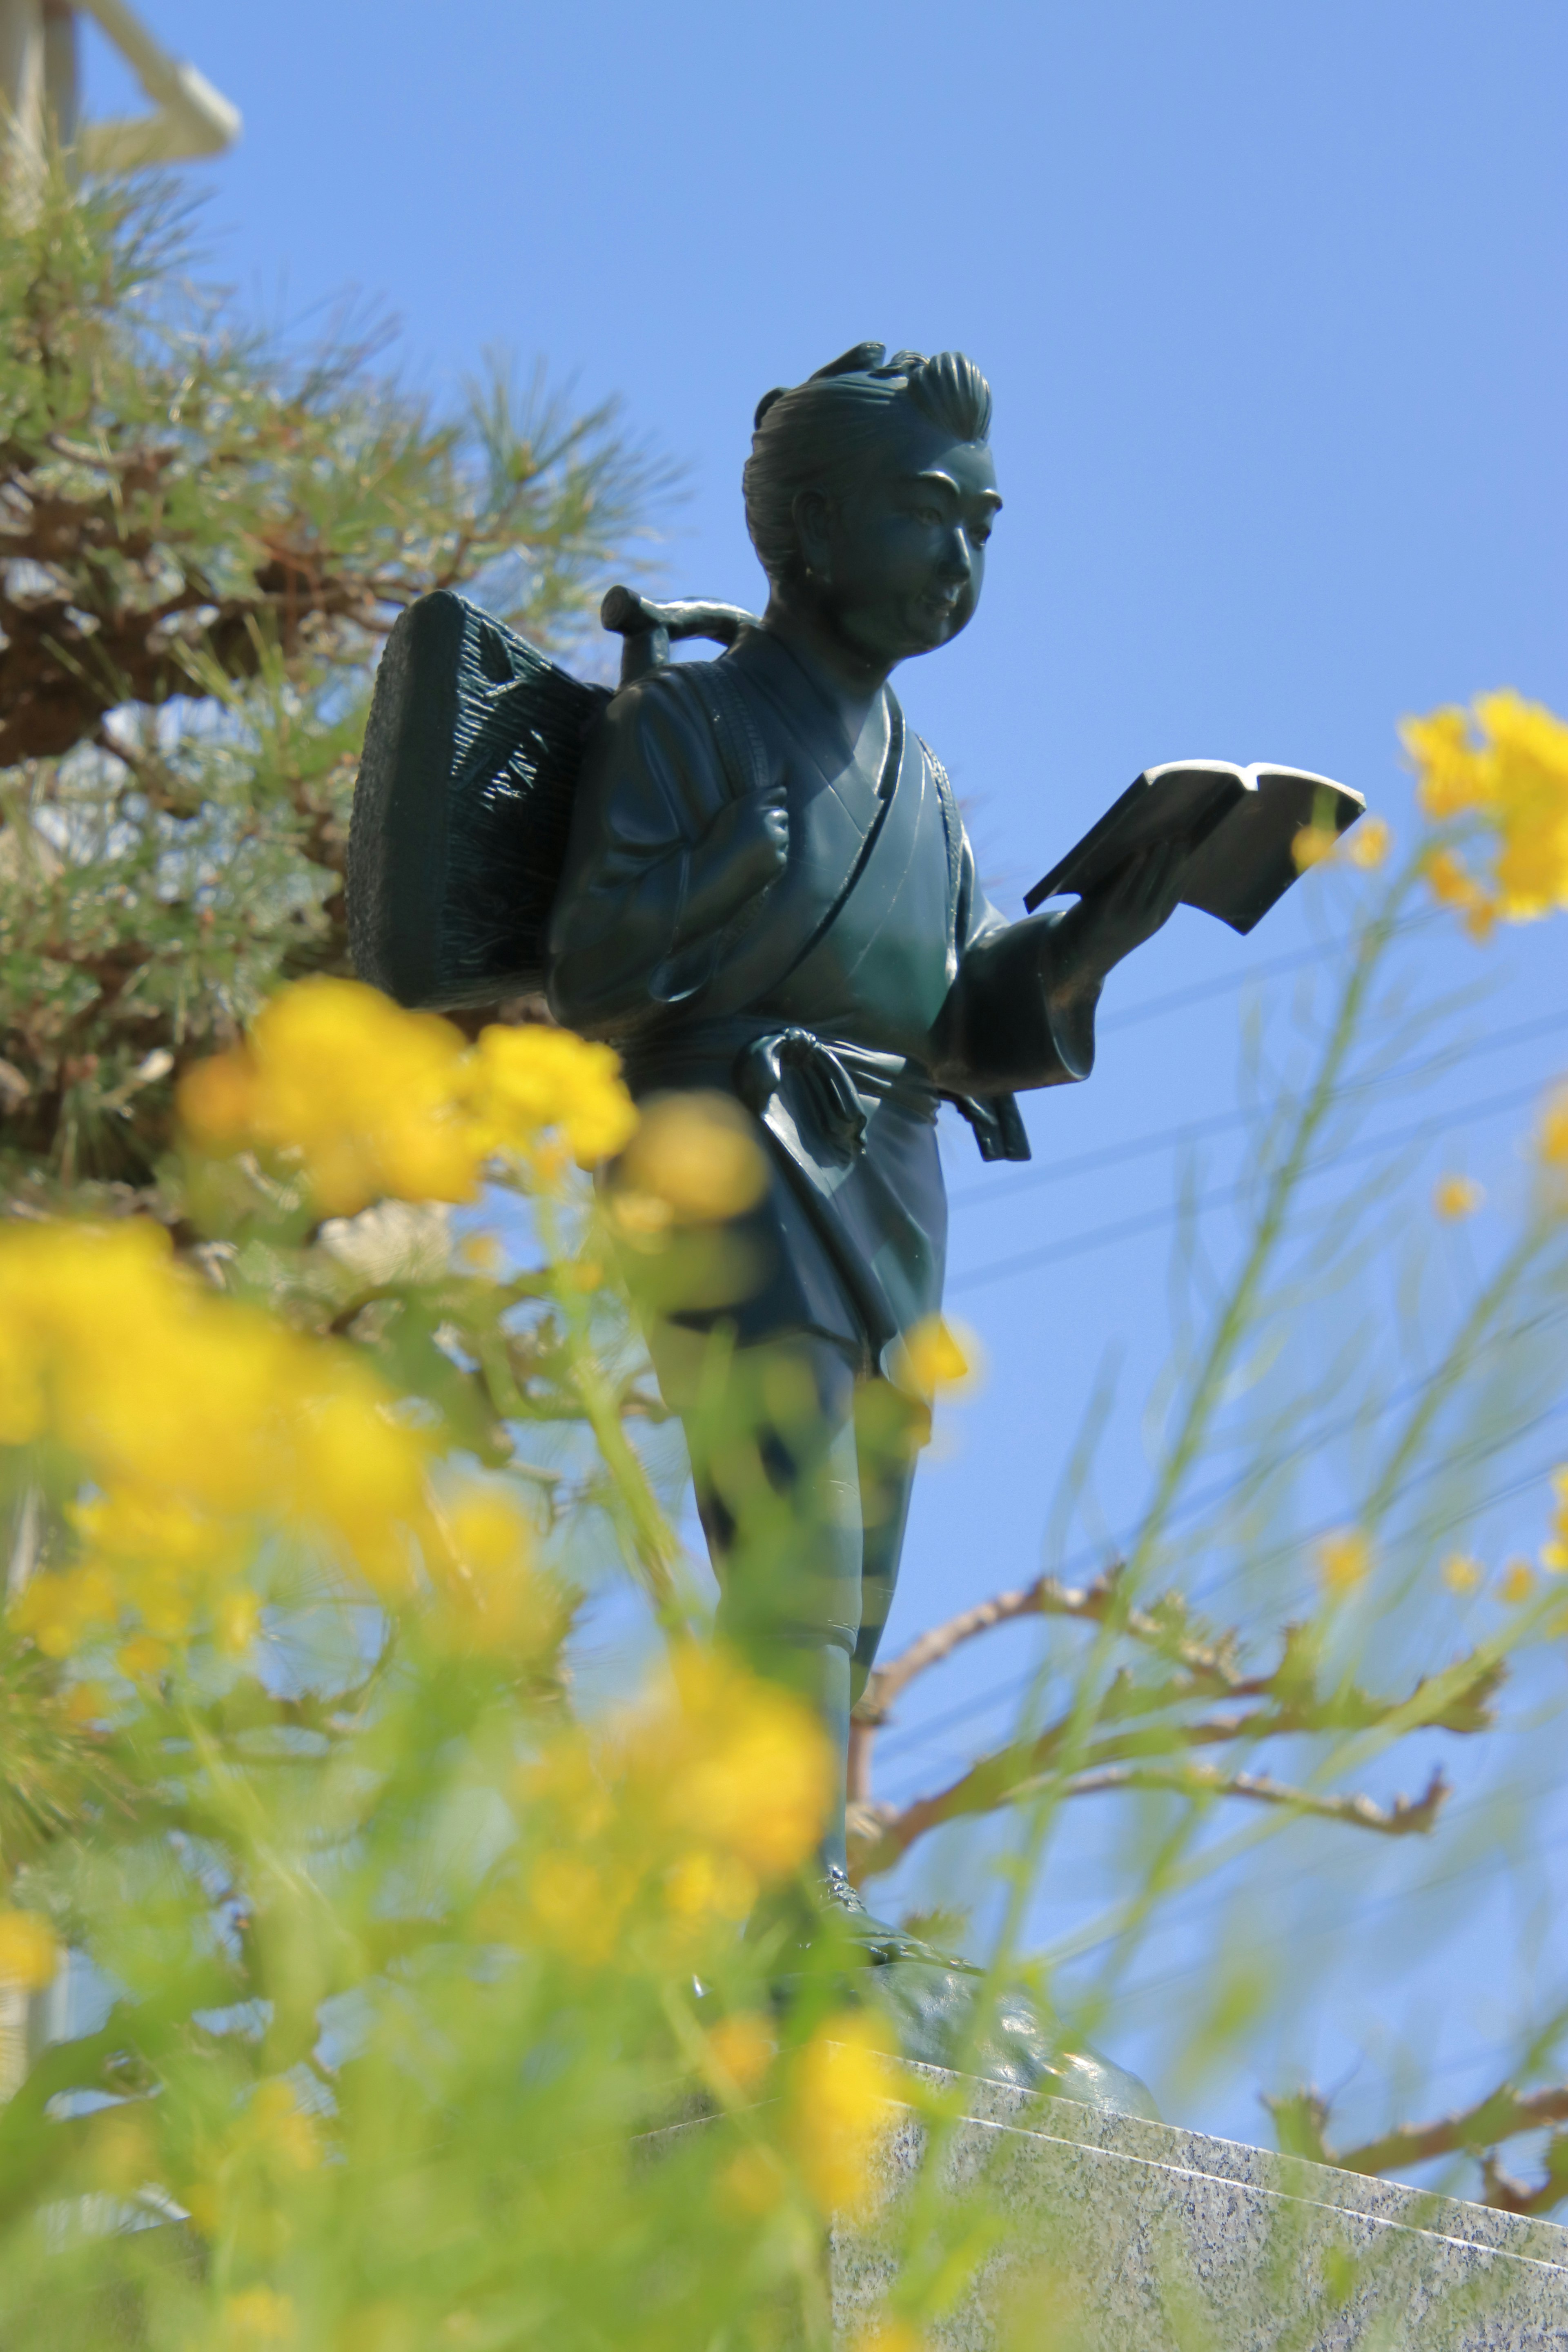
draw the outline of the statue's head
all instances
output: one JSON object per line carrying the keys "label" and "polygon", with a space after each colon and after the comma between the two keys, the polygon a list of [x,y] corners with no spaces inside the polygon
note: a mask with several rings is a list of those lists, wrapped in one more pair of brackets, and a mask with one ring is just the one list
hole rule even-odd
{"label": "statue's head", "polygon": [[985,544],[1000,502],[988,440],[992,410],[991,388],[972,360],[952,352],[929,359],[903,351],[886,361],[881,344],[863,342],[796,387],[770,392],[757,407],[752,450],[742,477],[748,529],[777,600],[785,604],[808,604],[847,642],[874,661],[899,661],[949,642],[973,615],[983,583]]}

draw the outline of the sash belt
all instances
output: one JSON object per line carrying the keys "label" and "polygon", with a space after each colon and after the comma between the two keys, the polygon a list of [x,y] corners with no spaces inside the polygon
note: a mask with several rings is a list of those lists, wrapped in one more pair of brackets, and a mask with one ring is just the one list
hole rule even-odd
{"label": "sash belt", "polygon": [[742,1048],[734,1063],[734,1082],[741,1099],[761,1118],[783,1084],[785,1067],[801,1072],[816,1119],[826,1136],[850,1156],[864,1150],[868,1118],[847,1068],[834,1050],[813,1033],[800,1026],[791,1026],[756,1037]]}

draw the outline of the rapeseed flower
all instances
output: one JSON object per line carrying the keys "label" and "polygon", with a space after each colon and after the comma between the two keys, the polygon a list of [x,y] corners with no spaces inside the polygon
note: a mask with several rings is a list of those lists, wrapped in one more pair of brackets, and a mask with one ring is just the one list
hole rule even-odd
{"label": "rapeseed flower", "polygon": [[623,1150],[637,1118],[612,1049],[542,1025],[490,1026],[471,1047],[453,1024],[432,1013],[405,1012],[375,990],[352,981],[320,976],[281,992],[256,1016],[244,1045],[192,1068],[181,1082],[181,1117],[192,1143],[209,1153],[256,1151],[304,1175],[315,1207],[330,1217],[350,1217],[376,1201],[469,1202],[478,1198],[486,1165],[499,1155],[525,1159],[550,1177],[563,1152],[587,1167]]}
{"label": "rapeseed flower", "polygon": [[50,1984],[58,1968],[59,1946],[48,1921],[36,1914],[14,1909],[0,1909],[0,1983],[37,1990]]}
{"label": "rapeseed flower", "polygon": [[937,1314],[920,1320],[902,1335],[895,1351],[895,1375],[899,1385],[930,1403],[942,1391],[960,1391],[973,1384],[978,1376],[981,1352],[977,1337]]}
{"label": "rapeseed flower", "polygon": [[1372,1567],[1372,1546],[1364,1531],[1353,1528],[1339,1530],[1321,1538],[1315,1550],[1321,1579],[1330,1594],[1345,1594],[1364,1581]]}
{"label": "rapeseed flower", "polygon": [[160,1671],[169,1645],[210,1622],[230,1646],[254,1621],[253,1604],[230,1601],[267,1531],[279,1528],[327,1546],[382,1591],[407,1589],[416,1543],[432,1549],[432,1528],[425,1491],[427,1441],[393,1418],[394,1395],[370,1366],[342,1343],[309,1339],[254,1308],[215,1293],[175,1262],[162,1229],[135,1219],[110,1228],[62,1223],[19,1226],[0,1234],[0,1284],[8,1309],[0,1335],[0,1429],[12,1444],[47,1440],[71,1456],[94,1496],[68,1513],[78,1556],[32,1579],[15,1602],[13,1622],[47,1654],[64,1658],[92,1639],[125,1632],[121,1665],[135,1676]]}
{"label": "rapeseed flower", "polygon": [[870,2192],[875,2151],[888,2126],[890,2095],[887,2040],[863,2011],[846,2011],[824,2022],[796,2058],[791,2087],[787,2129],[791,2148],[812,2197],[825,2213],[854,2213],[863,2209]]}
{"label": "rapeseed flower", "polygon": [[1427,863],[1427,880],[1437,898],[1464,911],[1472,929],[1483,933],[1493,920],[1526,921],[1568,907],[1568,726],[1542,706],[1506,690],[1476,698],[1468,712],[1453,706],[1404,723],[1401,735],[1416,772],[1418,799],[1425,815],[1437,824],[1468,818],[1483,839],[1479,871],[1471,869],[1447,845],[1438,845]]}
{"label": "rapeseed flower", "polygon": [[659,1230],[668,1224],[723,1222],[751,1208],[762,1198],[769,1181],[768,1164],[749,1117],[731,1098],[707,1090],[662,1096],[644,1107],[639,1127],[616,1171],[616,1213],[627,1231]]}

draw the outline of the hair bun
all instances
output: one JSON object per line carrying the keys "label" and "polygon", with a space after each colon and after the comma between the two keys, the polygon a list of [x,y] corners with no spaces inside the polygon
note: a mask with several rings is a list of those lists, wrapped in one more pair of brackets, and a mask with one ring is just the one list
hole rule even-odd
{"label": "hair bun", "polygon": [[763,394],[756,407],[753,419],[753,429],[759,429],[769,410],[784,394],[788,387],[780,385],[774,387]]}
{"label": "hair bun", "polygon": [[886,346],[879,341],[867,341],[855,345],[833,361],[815,371],[810,381],[838,377],[845,374],[868,372],[879,366],[885,357]]}

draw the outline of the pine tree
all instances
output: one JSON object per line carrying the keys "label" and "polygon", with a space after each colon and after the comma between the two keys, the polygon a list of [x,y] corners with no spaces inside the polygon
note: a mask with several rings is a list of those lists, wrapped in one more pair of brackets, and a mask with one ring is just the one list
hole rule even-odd
{"label": "pine tree", "polygon": [[282,980],[348,968],[342,878],[353,785],[377,643],[403,606],[431,587],[464,585],[538,642],[570,646],[608,560],[645,519],[664,478],[626,437],[614,404],[578,414],[537,374],[521,390],[496,361],[450,419],[380,371],[384,338],[345,325],[311,351],[237,325],[223,296],[193,286],[191,218],[166,188],[142,183],[73,193],[61,179],[0,222],[0,1177],[15,1204],[151,1197],[182,1066],[224,1043]]}

